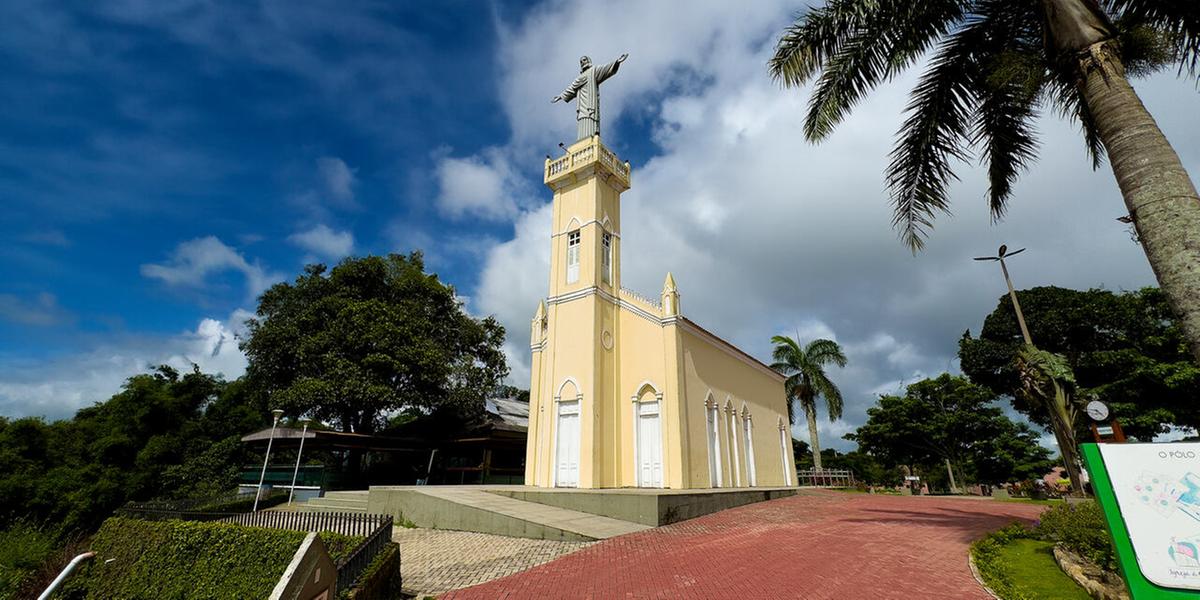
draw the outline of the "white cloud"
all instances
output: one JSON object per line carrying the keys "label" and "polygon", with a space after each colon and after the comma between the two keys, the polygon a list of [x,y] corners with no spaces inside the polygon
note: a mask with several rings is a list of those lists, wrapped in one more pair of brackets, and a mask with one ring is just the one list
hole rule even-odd
{"label": "white cloud", "polygon": [[355,196],[354,189],[357,183],[357,169],[352,169],[340,158],[327,156],[318,158],[316,163],[321,180],[326,192],[335,200],[344,205],[353,205]]}
{"label": "white cloud", "polygon": [[269,272],[256,261],[251,263],[243,255],[214,236],[208,236],[179,243],[165,264],[143,264],[140,268],[141,275],[158,280],[171,287],[200,288],[206,284],[209,276],[231,270],[243,274],[249,297],[254,297],[276,282],[281,280],[282,276]]}
{"label": "white cloud", "polygon": [[551,223],[551,205],[547,204],[539,209],[522,214],[515,225],[515,239],[493,246],[483,265],[477,293],[473,295],[478,312],[493,315],[507,328],[504,349],[511,371],[509,380],[522,387],[528,387],[530,378],[529,351],[529,326],[539,299],[545,295],[549,268],[549,234]]}
{"label": "white cloud", "polygon": [[69,320],[73,317],[68,311],[58,304],[56,296],[47,292],[40,292],[28,300],[13,294],[0,294],[0,320],[8,321],[24,325],[41,326],[48,326],[57,325]]}
{"label": "white cloud", "polygon": [[[626,133],[613,126],[627,112],[653,124],[654,156],[634,167],[633,186],[622,199],[623,284],[634,289],[655,293],[668,269],[676,274],[687,315],[761,358],[770,358],[770,335],[802,328],[803,336],[835,337],[846,349],[851,364],[829,372],[846,397],[845,426],[858,426],[879,393],[892,393],[922,377],[956,369],[957,340],[965,329],[977,330],[1005,290],[997,270],[969,260],[1002,244],[1031,249],[1009,265],[1018,286],[1135,288],[1155,282],[1143,254],[1116,220],[1125,210],[1108,168],[1091,171],[1078,132],[1052,115],[1037,124],[1044,141],[1040,161],[1018,182],[1007,219],[992,226],[986,209],[986,171],[960,164],[961,181],[950,189],[956,215],[939,219],[926,251],[914,257],[896,240],[882,175],[915,70],[872,93],[823,145],[805,143],[801,128],[808,93],[781,90],[768,78],[765,65],[777,36],[796,8],[792,2],[698,3],[681,12],[655,2],[545,4],[502,36],[503,97],[514,137],[507,152],[514,156],[539,156],[573,131],[573,111],[545,103],[574,75],[578,49],[603,62],[628,49],[630,57],[617,76],[604,85],[604,142],[620,152]],[[514,239],[493,246],[473,295],[479,311],[496,315],[506,327],[514,384],[528,386],[528,323],[539,299],[546,294],[549,245],[549,192],[540,192],[537,205],[515,216]],[[1160,77],[1137,86],[1193,173],[1200,173],[1200,124],[1170,98],[1196,93],[1189,82]],[[540,161],[523,159],[511,166],[532,180],[540,178]],[[843,431],[842,423],[824,427],[831,436]],[[846,448],[849,443],[830,439],[822,445]]]}
{"label": "white cloud", "polygon": [[491,149],[478,156],[459,158],[446,156],[438,160],[435,173],[438,186],[437,206],[442,214],[451,218],[473,217],[490,220],[501,220],[511,218],[517,214],[518,181],[503,153],[495,149]]}
{"label": "white cloud", "polygon": [[189,371],[195,363],[203,372],[223,375],[228,380],[242,376],[248,362],[238,347],[236,336],[244,331],[244,320],[252,315],[247,311],[239,309],[224,320],[203,318],[194,329],[164,338],[144,336],[127,336],[102,344],[90,351],[35,364],[0,364],[0,414],[11,417],[44,416],[51,419],[68,418],[78,409],[106,399],[118,391],[126,379],[158,364],[167,364],[181,371]]}
{"label": "white cloud", "polygon": [[288,237],[288,241],[306,250],[316,257],[336,260],[352,254],[355,239],[350,231],[336,231],[323,224],[319,224],[305,231],[296,232]]}

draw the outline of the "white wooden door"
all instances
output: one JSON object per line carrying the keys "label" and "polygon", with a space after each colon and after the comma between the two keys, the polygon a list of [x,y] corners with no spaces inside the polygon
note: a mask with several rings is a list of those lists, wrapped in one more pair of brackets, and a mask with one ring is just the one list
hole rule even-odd
{"label": "white wooden door", "polygon": [[560,402],[559,406],[556,439],[556,473],[555,486],[560,487],[578,487],[580,446],[579,402]]}
{"label": "white wooden door", "polygon": [[661,425],[659,411],[657,402],[644,402],[638,404],[638,429],[637,434],[638,444],[637,453],[639,465],[639,487],[648,487],[659,488],[663,486],[662,465]]}

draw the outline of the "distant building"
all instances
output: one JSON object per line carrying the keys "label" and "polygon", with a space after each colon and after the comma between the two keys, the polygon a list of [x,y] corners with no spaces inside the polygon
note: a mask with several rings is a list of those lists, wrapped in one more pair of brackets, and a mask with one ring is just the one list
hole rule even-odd
{"label": "distant building", "polygon": [[676,280],[668,273],[659,299],[653,300],[621,287],[621,231],[620,194],[630,187],[630,168],[603,145],[598,135],[575,142],[560,159],[546,159],[544,181],[554,191],[551,242],[550,296],[538,305],[531,327],[532,373],[525,484],[546,487],[612,488],[617,487],[692,488],[796,485],[796,476],[782,375],[682,315]]}

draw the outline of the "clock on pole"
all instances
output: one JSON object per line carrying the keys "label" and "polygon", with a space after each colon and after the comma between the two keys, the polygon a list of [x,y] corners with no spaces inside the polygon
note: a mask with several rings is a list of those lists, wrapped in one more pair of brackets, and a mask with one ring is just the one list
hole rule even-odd
{"label": "clock on pole", "polygon": [[1106,403],[1098,400],[1092,400],[1085,407],[1085,412],[1091,420],[1090,428],[1097,443],[1122,443],[1126,440],[1118,420],[1110,419],[1112,413]]}

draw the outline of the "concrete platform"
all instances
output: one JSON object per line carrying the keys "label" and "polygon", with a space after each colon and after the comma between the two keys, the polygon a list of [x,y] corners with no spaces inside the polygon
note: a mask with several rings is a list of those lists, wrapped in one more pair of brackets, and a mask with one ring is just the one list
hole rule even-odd
{"label": "concrete platform", "polygon": [[540,539],[575,541],[599,540],[692,518],[734,507],[797,494],[797,488],[746,488],[697,490],[617,489],[586,490],[570,489],[549,489],[515,485],[470,485],[466,486],[374,486],[369,489],[366,512],[394,515],[398,520],[406,519],[419,527],[477,532]]}
{"label": "concrete platform", "polygon": [[519,500],[493,493],[484,486],[384,486],[371,488],[368,498],[368,513],[393,514],[398,520],[406,519],[419,527],[477,532],[538,539],[570,541],[591,541],[609,538],[649,528],[645,525],[558,507]]}
{"label": "concrete platform", "polygon": [[633,488],[583,490],[564,488],[540,488],[529,486],[495,486],[486,491],[520,500],[560,507],[652,526],[659,526],[686,520],[734,507],[795,495],[798,491],[796,487],[774,488],[735,488],[678,490]]}

